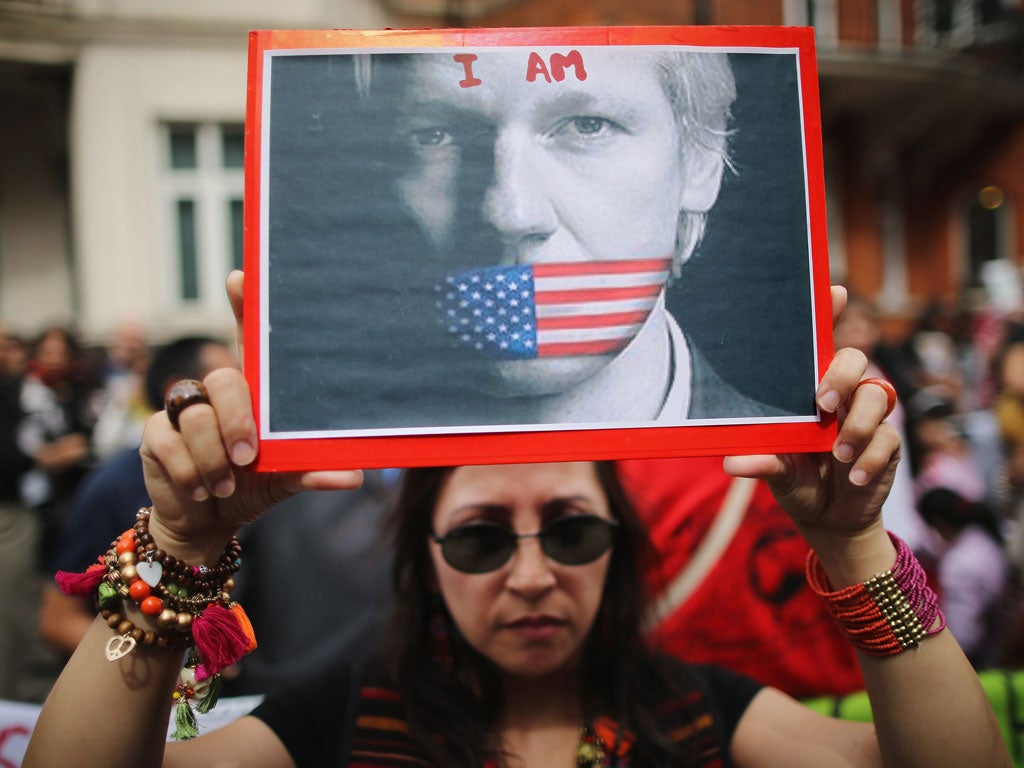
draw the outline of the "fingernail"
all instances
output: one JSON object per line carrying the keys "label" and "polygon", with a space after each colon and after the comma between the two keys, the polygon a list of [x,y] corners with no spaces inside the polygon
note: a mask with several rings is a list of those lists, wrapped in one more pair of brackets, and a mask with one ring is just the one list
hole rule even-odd
{"label": "fingernail", "polygon": [[840,443],[836,448],[834,452],[835,457],[841,462],[846,463],[850,462],[853,459],[854,451],[853,447],[846,443]]}
{"label": "fingernail", "polygon": [[256,451],[249,443],[242,441],[235,443],[231,450],[232,460],[236,465],[241,466],[247,465],[255,458]]}
{"label": "fingernail", "polygon": [[199,502],[205,501],[209,498],[209,494],[205,487],[200,486],[195,489],[192,493],[192,497],[194,501]]}
{"label": "fingernail", "polygon": [[227,478],[226,479],[219,481],[215,486],[213,490],[214,495],[218,498],[228,498],[233,494],[235,487],[234,479]]}
{"label": "fingernail", "polygon": [[868,475],[866,471],[862,469],[855,469],[850,473],[849,478],[851,484],[858,486],[862,486],[866,484],[868,480]]}
{"label": "fingernail", "polygon": [[818,399],[819,407],[823,410],[829,413],[834,413],[838,408],[841,402],[840,393],[830,389],[821,394]]}

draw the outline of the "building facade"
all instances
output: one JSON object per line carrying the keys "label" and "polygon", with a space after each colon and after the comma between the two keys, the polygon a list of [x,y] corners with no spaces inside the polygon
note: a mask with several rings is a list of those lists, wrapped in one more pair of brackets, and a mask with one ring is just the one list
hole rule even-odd
{"label": "building facade", "polygon": [[142,319],[157,341],[192,331],[233,335],[233,322],[223,293],[224,276],[240,260],[247,31],[257,28],[382,27],[392,20],[373,0],[296,0],[286,3],[258,0],[160,2],[156,0],[0,0],[0,5],[0,173],[0,319],[10,331],[30,335],[48,322],[68,322],[78,327],[86,341],[100,342],[124,318]]}
{"label": "building facade", "polygon": [[1024,33],[1024,0],[578,0],[295,0],[289,3],[242,0],[160,2],[153,0],[0,0],[0,229],[0,321],[14,332],[30,335],[50,321],[73,322],[87,340],[100,341],[125,317],[139,318],[152,329],[155,340],[193,331],[232,333],[232,324],[223,295],[223,276],[241,260],[246,33],[251,28],[430,26],[551,26],[607,24],[813,24],[818,45],[833,280],[876,299],[897,334],[932,300],[972,307],[985,300],[982,278],[987,261],[1024,264]]}

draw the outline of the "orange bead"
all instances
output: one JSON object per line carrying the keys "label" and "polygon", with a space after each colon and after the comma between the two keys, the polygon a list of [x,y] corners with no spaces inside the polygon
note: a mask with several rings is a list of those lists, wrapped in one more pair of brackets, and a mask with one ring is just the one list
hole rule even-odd
{"label": "orange bead", "polygon": [[118,540],[115,550],[119,555],[126,552],[130,552],[135,550],[135,541],[122,538]]}
{"label": "orange bead", "polygon": [[151,595],[151,587],[145,582],[140,579],[136,579],[129,585],[129,596],[136,602],[141,602]]}
{"label": "orange bead", "polygon": [[151,595],[142,600],[140,604],[140,610],[147,615],[158,615],[163,609],[163,604],[160,598]]}

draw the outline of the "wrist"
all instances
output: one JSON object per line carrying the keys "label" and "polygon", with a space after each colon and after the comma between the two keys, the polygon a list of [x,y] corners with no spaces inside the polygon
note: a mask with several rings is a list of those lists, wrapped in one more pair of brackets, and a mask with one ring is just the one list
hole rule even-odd
{"label": "wrist", "polygon": [[839,589],[866,581],[877,574],[887,572],[896,561],[897,552],[880,518],[867,528],[853,533],[826,531],[818,529],[801,529],[802,534],[819,560],[833,588]]}
{"label": "wrist", "polygon": [[165,553],[179,560],[198,565],[211,565],[216,563],[235,534],[236,530],[215,531],[201,536],[184,536],[164,524],[155,506],[151,510],[148,521],[148,531],[154,544]]}

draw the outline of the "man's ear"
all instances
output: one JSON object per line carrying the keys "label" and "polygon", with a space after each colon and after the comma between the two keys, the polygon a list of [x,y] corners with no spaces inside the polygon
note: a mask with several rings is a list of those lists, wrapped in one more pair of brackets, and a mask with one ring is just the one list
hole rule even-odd
{"label": "man's ear", "polygon": [[717,199],[721,186],[725,163],[724,156],[724,138],[722,148],[710,148],[691,145],[683,159],[683,168],[684,176],[680,206],[682,212],[705,213],[711,209]]}

